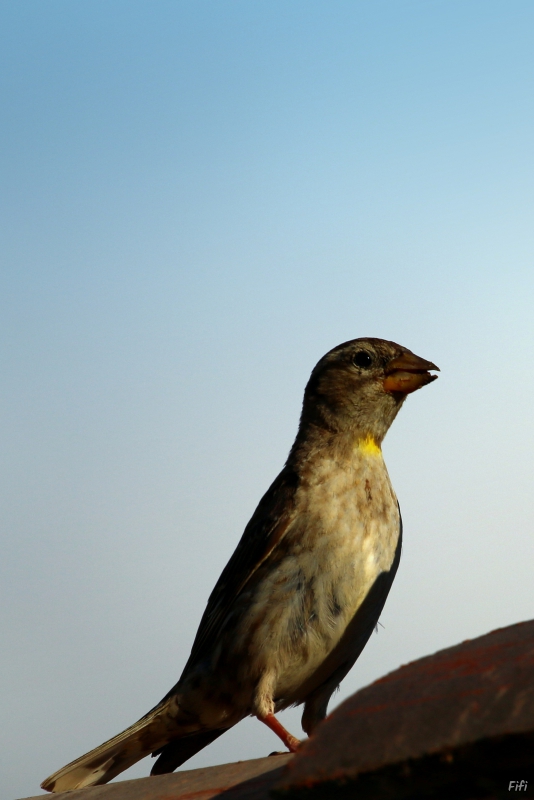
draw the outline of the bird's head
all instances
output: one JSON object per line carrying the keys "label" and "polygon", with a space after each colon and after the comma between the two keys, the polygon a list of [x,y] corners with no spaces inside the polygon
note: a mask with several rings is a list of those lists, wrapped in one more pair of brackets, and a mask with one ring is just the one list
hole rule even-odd
{"label": "bird's head", "polygon": [[305,391],[300,429],[310,424],[334,433],[345,433],[360,440],[369,440],[379,446],[408,394],[435,380],[437,376],[429,371],[439,369],[433,363],[417,356],[409,350],[393,342],[374,338],[360,338],[343,343],[330,351],[321,359],[313,370]]}

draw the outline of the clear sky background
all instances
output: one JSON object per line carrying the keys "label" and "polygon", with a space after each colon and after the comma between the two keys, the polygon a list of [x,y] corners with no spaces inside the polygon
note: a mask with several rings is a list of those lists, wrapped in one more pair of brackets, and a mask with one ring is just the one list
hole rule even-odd
{"label": "clear sky background", "polygon": [[[533,395],[534,185],[534,4],[526,0],[183,0],[79,0],[14,0],[0,4],[1,313],[1,504],[1,800],[37,794],[43,777],[135,721],[161,698],[180,675],[207,597],[259,499],[282,466],[295,435],[304,385],[314,364],[331,346],[364,334],[393,339],[441,366],[440,380],[409,398],[384,444],[385,458],[404,513],[404,556],[378,630],[331,705],[405,662],[534,615]],[[261,723],[248,719],[188,763],[192,767],[267,755],[279,742]],[[281,716],[294,733],[300,735],[299,710]],[[151,764],[145,760],[122,777],[147,775]]]}

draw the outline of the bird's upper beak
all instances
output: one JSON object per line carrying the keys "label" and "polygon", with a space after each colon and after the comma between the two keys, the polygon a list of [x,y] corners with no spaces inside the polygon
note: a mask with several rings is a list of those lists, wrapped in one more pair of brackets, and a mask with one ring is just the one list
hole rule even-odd
{"label": "bird's upper beak", "polygon": [[417,356],[409,351],[408,351],[393,359],[386,368],[386,376],[383,382],[384,389],[389,392],[399,392],[403,394],[408,394],[435,380],[439,376],[430,374],[429,370],[435,370],[439,371],[439,368],[431,362]]}

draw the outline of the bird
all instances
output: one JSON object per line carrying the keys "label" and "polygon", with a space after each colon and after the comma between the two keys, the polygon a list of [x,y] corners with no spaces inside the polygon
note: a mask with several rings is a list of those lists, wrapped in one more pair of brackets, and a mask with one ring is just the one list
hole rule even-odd
{"label": "bird", "polygon": [[189,657],[178,682],[153,709],[126,730],[52,774],[41,785],[44,790],[57,792],[104,784],[149,754],[156,758],[151,775],[170,773],[247,716],[254,716],[276,733],[290,752],[295,752],[301,742],[284,728],[274,714],[291,706],[303,705],[302,728],[309,737],[325,717],[330,698],[359,657],[378,622],[399,565],[402,537],[400,508],[383,459],[382,441],[408,395],[435,380],[438,367],[394,342],[376,338],[357,338],[336,346],[319,360],[306,385],[297,435],[284,466],[259,503],[208,600]]}

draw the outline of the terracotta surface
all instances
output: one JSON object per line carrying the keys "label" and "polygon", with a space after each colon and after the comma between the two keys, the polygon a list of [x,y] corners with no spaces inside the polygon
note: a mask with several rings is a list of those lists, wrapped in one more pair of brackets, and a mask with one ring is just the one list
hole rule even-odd
{"label": "terracotta surface", "polygon": [[26,800],[41,800],[45,797],[55,800],[206,800],[215,797],[219,797],[225,800],[268,800],[270,787],[279,779],[284,766],[292,757],[290,753],[285,755],[275,756],[195,770],[186,770],[166,775],[117,782],[105,785],[54,794],[45,793]]}
{"label": "terracotta surface", "polygon": [[[509,779],[534,779],[534,620],[505,628],[445,650],[402,667],[350,697],[324,722],[287,767],[276,790],[292,797],[341,797],[345,794],[358,797],[393,798],[425,796],[464,797],[477,796],[492,797],[502,790],[507,797]],[[533,780],[521,796],[534,796]]]}

